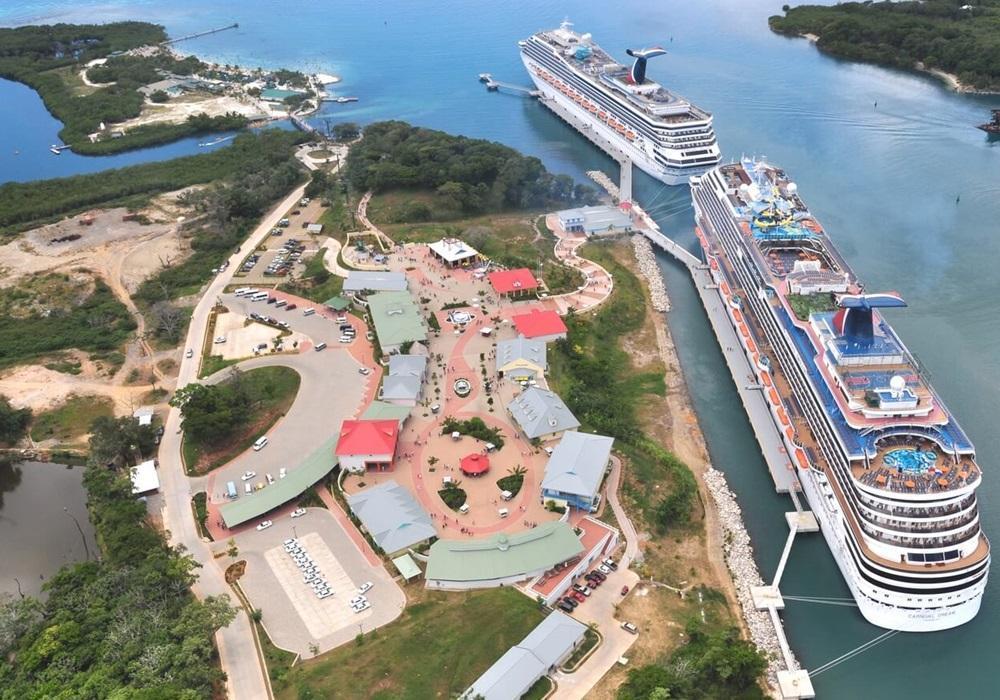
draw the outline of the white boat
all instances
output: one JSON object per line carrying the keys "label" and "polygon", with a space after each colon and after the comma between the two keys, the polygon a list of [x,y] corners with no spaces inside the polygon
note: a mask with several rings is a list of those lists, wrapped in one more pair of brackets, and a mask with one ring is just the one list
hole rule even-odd
{"label": "white boat", "polygon": [[991,547],[981,528],[976,492],[983,479],[974,446],[931,385],[925,373],[880,311],[907,306],[898,293],[868,293],[799,195],[797,187],[782,170],[766,163],[746,160],[718,167],[691,182],[698,237],[723,302],[739,295],[741,308],[729,307],[729,316],[751,365],[756,368],[773,419],[819,526],[863,617],[874,625],[893,630],[923,632],[949,629],[970,621],[979,611],[988,577]]}
{"label": "white boat", "polygon": [[590,34],[577,34],[568,22],[564,22],[558,29],[540,32],[519,43],[522,61],[539,92],[542,103],[566,120],[566,113],[573,118],[567,122],[588,136],[629,157],[633,163],[655,178],[672,185],[686,184],[690,176],[702,174],[719,163],[721,157],[712,125],[712,115],[646,77],[647,60],[667,53],[659,47],[626,51],[635,60],[630,68],[618,63],[594,42]]}

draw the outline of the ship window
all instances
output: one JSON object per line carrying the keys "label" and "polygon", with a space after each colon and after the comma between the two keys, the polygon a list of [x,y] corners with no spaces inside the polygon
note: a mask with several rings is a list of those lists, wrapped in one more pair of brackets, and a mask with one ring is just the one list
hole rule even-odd
{"label": "ship window", "polygon": [[907,556],[910,562],[925,562],[925,557],[924,553],[908,553]]}

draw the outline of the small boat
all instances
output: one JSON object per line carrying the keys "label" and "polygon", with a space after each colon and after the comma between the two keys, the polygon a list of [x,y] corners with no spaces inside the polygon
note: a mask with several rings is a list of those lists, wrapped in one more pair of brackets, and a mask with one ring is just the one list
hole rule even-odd
{"label": "small boat", "polygon": [[1000,109],[992,109],[991,112],[992,116],[991,121],[984,124],[978,125],[978,128],[992,135],[1000,135]]}
{"label": "small boat", "polygon": [[344,96],[336,98],[336,102],[341,104],[346,103],[357,102],[359,98],[357,97],[351,97]]}
{"label": "small boat", "polygon": [[62,150],[54,145],[50,147],[49,151],[56,155],[60,155]]}
{"label": "small boat", "polygon": [[201,147],[208,147],[216,145],[224,142],[233,138],[233,136],[227,136],[225,137],[220,137],[211,141],[199,143],[198,146]]}

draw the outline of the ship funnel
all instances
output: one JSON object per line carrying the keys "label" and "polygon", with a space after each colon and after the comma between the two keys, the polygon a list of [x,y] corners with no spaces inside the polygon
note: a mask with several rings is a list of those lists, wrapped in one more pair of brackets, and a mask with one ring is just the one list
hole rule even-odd
{"label": "ship funnel", "polygon": [[646,64],[648,59],[666,54],[666,50],[658,47],[643,49],[626,49],[627,54],[635,58],[634,62],[629,75],[631,82],[636,85],[640,85],[644,83],[645,79]]}
{"label": "ship funnel", "polygon": [[873,309],[906,307],[906,303],[898,293],[892,292],[872,294],[850,294],[840,295],[837,299],[838,312],[834,316],[833,321],[834,329],[839,335],[859,344],[866,344],[871,342],[874,334]]}

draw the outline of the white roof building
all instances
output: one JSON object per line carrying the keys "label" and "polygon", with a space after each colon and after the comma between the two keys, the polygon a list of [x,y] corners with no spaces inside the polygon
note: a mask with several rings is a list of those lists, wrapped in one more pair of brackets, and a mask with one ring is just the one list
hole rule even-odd
{"label": "white roof building", "polygon": [[515,398],[506,408],[524,433],[529,439],[550,437],[567,430],[573,430],[579,427],[580,423],[556,393],[535,387],[530,387]]}
{"label": "white roof building", "polygon": [[578,507],[589,508],[597,495],[610,459],[614,438],[574,431],[564,432],[560,442],[554,449],[546,466],[542,483],[542,496],[560,498],[568,501]]}
{"label": "white roof building", "polygon": [[433,254],[445,262],[450,265],[454,265],[477,259],[480,255],[478,251],[459,239],[445,238],[428,245]]}
{"label": "white roof building", "polygon": [[481,697],[485,700],[518,700],[543,676],[552,671],[569,656],[584,638],[587,628],[584,624],[561,612],[555,611],[549,615],[518,644],[509,650],[481,676],[472,685],[461,697],[465,700]]}
{"label": "white roof building", "polygon": [[154,460],[149,460],[136,466],[130,468],[130,477],[132,484],[132,494],[137,495],[159,490],[159,480]]}
{"label": "white roof building", "polygon": [[361,521],[365,529],[384,552],[391,555],[427,540],[437,534],[427,513],[414,498],[411,493],[396,482],[390,480],[346,497],[350,508]]}

